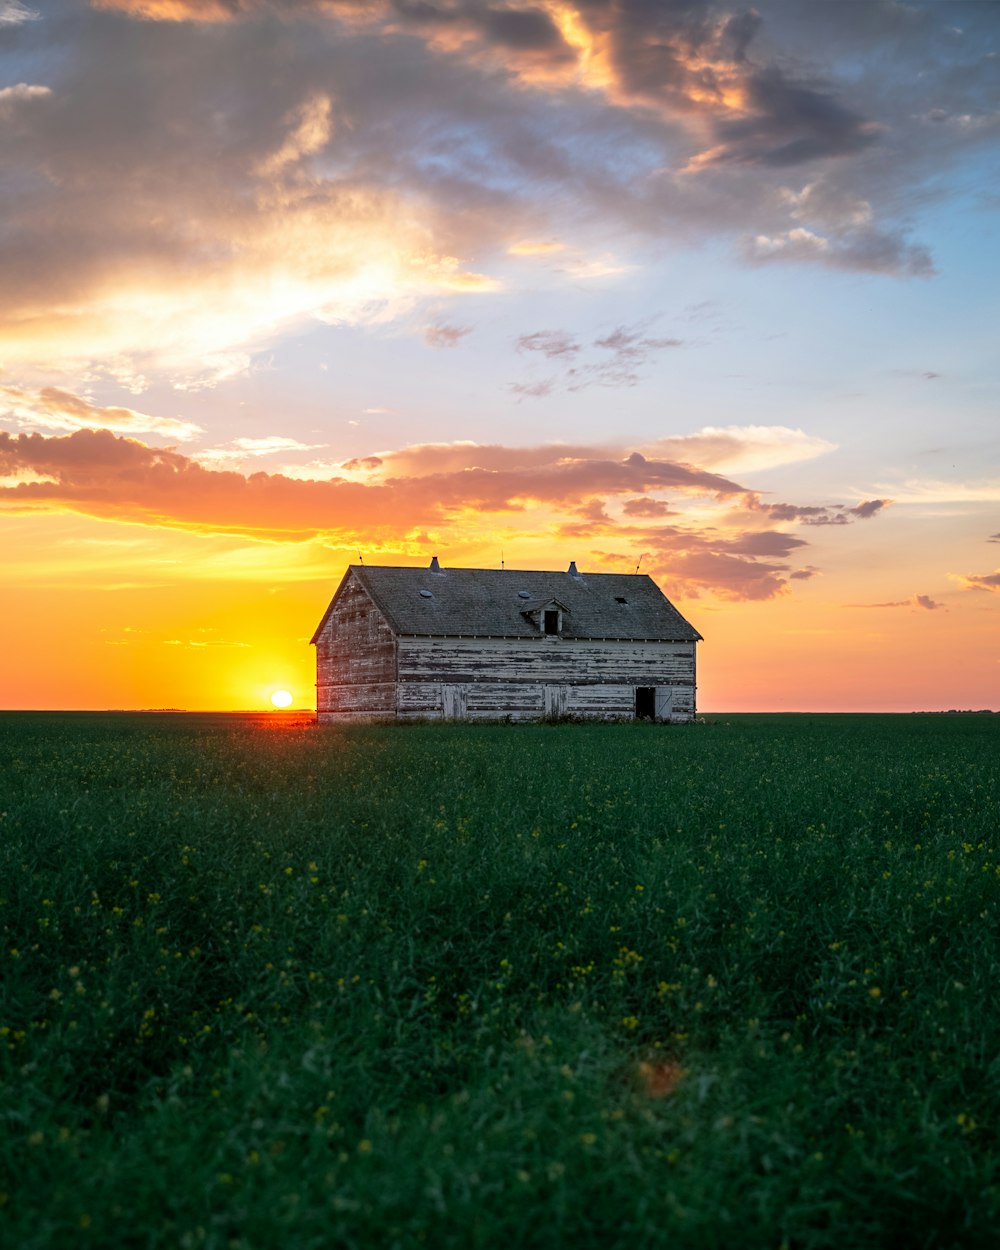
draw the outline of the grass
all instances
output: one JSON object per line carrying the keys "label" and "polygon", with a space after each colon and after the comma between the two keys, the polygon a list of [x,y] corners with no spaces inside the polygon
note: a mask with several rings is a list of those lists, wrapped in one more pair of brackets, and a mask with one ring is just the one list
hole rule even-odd
{"label": "grass", "polygon": [[1000,1211],[998,1118],[1000,1087],[1000,716],[734,716],[687,728],[642,725],[310,727],[293,717],[13,714],[0,717],[0,1231],[19,1250],[61,1247],[546,1247],[992,1247]]}

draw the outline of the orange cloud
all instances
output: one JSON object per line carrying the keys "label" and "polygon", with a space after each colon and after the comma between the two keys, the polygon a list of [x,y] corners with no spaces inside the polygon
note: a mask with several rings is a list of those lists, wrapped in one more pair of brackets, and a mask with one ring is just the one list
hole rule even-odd
{"label": "orange cloud", "polygon": [[995,593],[1000,592],[1000,568],[991,573],[976,575],[977,574],[960,575],[957,579],[964,589],[989,591]]}
{"label": "orange cloud", "polygon": [[[447,543],[461,543],[485,525],[534,538],[547,534],[604,544],[608,539],[651,554],[651,571],[662,570],[688,596],[710,590],[725,597],[755,599],[783,593],[796,571],[789,562],[808,542],[776,527],[768,506],[736,482],[699,467],[648,458],[634,451],[613,459],[603,449],[582,447],[418,446],[347,462],[344,475],[325,480],[293,478],[280,473],[242,473],[205,466],[173,449],[159,449],[107,432],[82,430],[66,436],[0,434],[0,507],[14,512],[73,511],[96,517],[221,534],[242,534],[258,540],[297,542],[314,539],[342,544],[428,543],[428,527],[448,536]],[[821,510],[838,524],[875,515],[867,506],[832,505]],[[803,507],[788,519],[815,523],[815,508]],[[619,562],[623,558],[595,545],[590,556]],[[706,518],[704,504],[717,513]]]}

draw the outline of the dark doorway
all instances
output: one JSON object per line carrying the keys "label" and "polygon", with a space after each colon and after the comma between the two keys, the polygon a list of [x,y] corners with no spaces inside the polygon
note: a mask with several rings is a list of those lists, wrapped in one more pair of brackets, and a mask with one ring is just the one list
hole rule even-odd
{"label": "dark doorway", "polygon": [[544,633],[547,635],[557,635],[559,631],[558,626],[558,621],[559,615],[558,610],[544,610]]}
{"label": "dark doorway", "polygon": [[655,687],[637,687],[635,693],[635,719],[655,719]]}

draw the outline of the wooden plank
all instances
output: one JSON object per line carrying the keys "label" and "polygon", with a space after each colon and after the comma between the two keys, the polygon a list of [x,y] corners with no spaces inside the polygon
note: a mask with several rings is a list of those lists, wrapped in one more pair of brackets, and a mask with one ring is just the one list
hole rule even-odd
{"label": "wooden plank", "polygon": [[405,638],[398,641],[398,671],[401,682],[436,680],[461,684],[495,680],[560,685],[603,683],[657,686],[661,685],[694,684],[694,643],[595,643],[587,641],[552,639],[542,644],[511,639],[423,639]]}

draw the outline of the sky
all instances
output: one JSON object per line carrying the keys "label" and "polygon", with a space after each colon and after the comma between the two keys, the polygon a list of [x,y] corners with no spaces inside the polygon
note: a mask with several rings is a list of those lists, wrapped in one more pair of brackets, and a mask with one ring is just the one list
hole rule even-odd
{"label": "sky", "polygon": [[563,569],[648,573],[699,631],[699,711],[902,711],[1000,707],[1000,233],[1000,7],[990,0],[758,0],[754,6],[689,0],[0,0],[0,707],[258,709],[281,687],[303,708],[314,703],[312,633],[348,563]]}

